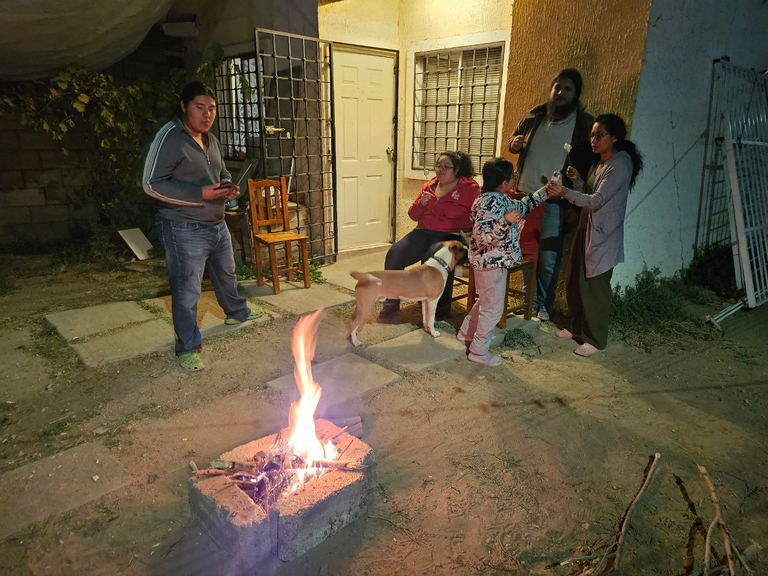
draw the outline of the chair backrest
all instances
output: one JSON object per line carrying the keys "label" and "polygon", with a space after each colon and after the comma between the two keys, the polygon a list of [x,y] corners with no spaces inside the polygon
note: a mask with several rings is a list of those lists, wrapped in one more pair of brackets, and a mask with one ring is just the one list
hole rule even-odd
{"label": "chair backrest", "polygon": [[254,232],[261,226],[282,225],[283,230],[288,230],[289,224],[286,179],[282,176],[279,181],[275,180],[262,180],[258,181],[248,180],[251,219]]}

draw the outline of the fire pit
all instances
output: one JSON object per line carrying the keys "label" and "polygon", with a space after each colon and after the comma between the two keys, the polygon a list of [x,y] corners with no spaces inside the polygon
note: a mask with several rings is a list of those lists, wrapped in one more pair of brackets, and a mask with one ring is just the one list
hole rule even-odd
{"label": "fire pit", "polygon": [[314,420],[314,412],[323,391],[312,378],[311,363],[321,311],[300,320],[294,332],[293,351],[296,362],[295,375],[301,398],[291,405],[289,426],[277,433],[240,446],[224,454],[207,470],[198,470],[190,481],[190,504],[193,513],[213,538],[233,549],[243,566],[254,566],[272,554],[285,562],[295,559],[359,517],[365,509],[375,478],[375,457],[370,447],[341,428],[325,420]]}

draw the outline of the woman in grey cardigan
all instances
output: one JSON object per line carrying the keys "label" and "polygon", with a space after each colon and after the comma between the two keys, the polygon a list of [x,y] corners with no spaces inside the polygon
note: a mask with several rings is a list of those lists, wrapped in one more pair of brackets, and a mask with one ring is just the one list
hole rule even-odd
{"label": "woman in grey cardigan", "polygon": [[643,166],[642,158],[635,145],[626,139],[627,129],[622,117],[612,114],[597,116],[590,135],[591,149],[601,157],[599,163],[592,167],[584,182],[576,169],[569,166],[567,176],[575,184],[573,190],[554,183],[547,184],[549,196],[560,196],[582,209],[580,225],[574,242],[571,271],[567,287],[567,294],[571,329],[562,329],[557,332],[557,337],[574,339],[582,343],[574,351],[577,355],[588,357],[605,349],[607,341],[612,290],[610,281],[614,267],[624,260],[624,222],[628,194]]}

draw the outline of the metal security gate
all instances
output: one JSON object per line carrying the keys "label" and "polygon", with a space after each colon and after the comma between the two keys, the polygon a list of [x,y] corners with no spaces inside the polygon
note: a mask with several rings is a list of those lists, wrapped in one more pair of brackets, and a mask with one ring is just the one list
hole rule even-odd
{"label": "metal security gate", "polygon": [[[697,242],[710,244],[730,241],[733,247],[737,284],[746,291],[746,303],[750,308],[768,302],[768,77],[734,65],[723,59],[714,62],[712,81],[708,137],[705,154],[704,177],[702,185],[702,208]],[[723,318],[744,305],[740,303],[719,315]]]}
{"label": "metal security gate", "polygon": [[258,63],[256,67],[260,126],[259,153],[261,161],[260,176],[266,178],[286,177],[288,187],[292,230],[310,237],[310,256],[313,263],[322,264],[334,261],[338,250],[336,223],[335,171],[332,78],[332,55],[330,43],[319,39],[256,28],[255,33],[255,44]]}

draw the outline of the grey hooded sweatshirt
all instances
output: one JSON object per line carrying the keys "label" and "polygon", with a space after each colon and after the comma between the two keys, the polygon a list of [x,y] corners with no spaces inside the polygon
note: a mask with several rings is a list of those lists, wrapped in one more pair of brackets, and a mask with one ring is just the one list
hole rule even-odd
{"label": "grey hooded sweatshirt", "polygon": [[158,216],[164,219],[208,225],[214,225],[224,221],[224,197],[209,201],[202,201],[202,188],[207,185],[231,182],[231,176],[224,164],[220,144],[217,138],[210,133],[204,134],[205,150],[200,147],[179,118],[174,118],[162,127],[156,135],[146,156],[142,181],[145,193],[157,200],[159,204]]}

